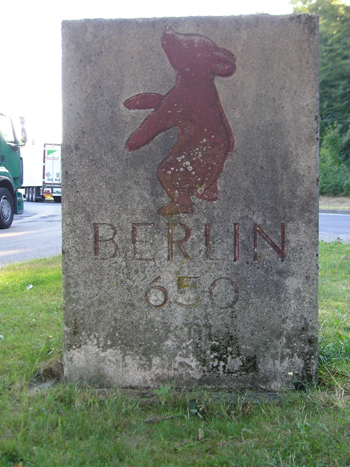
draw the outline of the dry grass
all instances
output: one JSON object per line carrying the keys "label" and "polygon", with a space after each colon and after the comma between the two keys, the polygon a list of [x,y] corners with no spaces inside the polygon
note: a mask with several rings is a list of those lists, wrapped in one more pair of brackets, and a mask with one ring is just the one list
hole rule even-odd
{"label": "dry grass", "polygon": [[322,210],[346,210],[350,211],[350,197],[338,197],[324,196],[320,196],[319,199],[319,208]]}

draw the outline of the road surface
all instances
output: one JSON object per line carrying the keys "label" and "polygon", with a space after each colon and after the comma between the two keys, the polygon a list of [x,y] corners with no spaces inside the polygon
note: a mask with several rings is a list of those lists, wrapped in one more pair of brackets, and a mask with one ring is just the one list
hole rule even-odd
{"label": "road surface", "polygon": [[61,204],[57,204],[53,202],[35,203],[24,201],[24,211],[22,215],[15,215],[12,226],[7,230],[0,229],[0,267],[13,263],[23,262],[32,259],[47,257],[61,253],[62,236],[61,231]]}
{"label": "road surface", "polygon": [[[23,262],[32,259],[46,257],[59,254],[61,250],[62,239],[61,238],[61,204],[56,204],[52,202],[36,203],[32,203],[24,201],[24,215],[16,216],[10,229],[6,230],[0,230],[0,267],[13,263]],[[339,239],[346,243],[350,243],[350,212],[329,213],[321,212],[319,217],[320,223],[320,231],[319,238],[324,241],[329,242]]]}
{"label": "road surface", "polygon": [[333,212],[320,212],[319,217],[319,239],[328,242],[339,240],[343,241],[345,243],[350,243],[350,212],[341,212],[337,213]]}

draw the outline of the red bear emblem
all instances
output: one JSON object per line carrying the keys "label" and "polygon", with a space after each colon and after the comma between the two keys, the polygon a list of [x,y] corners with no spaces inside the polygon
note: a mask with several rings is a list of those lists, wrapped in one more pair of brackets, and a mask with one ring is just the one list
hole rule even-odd
{"label": "red bear emblem", "polygon": [[178,138],[170,153],[158,166],[157,177],[170,198],[171,202],[160,208],[157,213],[164,216],[192,212],[195,208],[195,198],[214,201],[220,197],[219,181],[225,162],[233,151],[234,140],[230,126],[224,113],[214,81],[215,76],[226,77],[232,76],[236,69],[235,56],[229,51],[219,47],[207,37],[190,34],[180,34],[173,31],[171,27],[166,27],[162,37],[162,46],[172,66],[176,72],[176,84],[166,95],[154,93],[142,93],[129,98],[123,104],[129,109],[155,109],[127,140],[125,148],[129,151],[134,151],[150,142],[159,134],[173,127],[178,127]]}

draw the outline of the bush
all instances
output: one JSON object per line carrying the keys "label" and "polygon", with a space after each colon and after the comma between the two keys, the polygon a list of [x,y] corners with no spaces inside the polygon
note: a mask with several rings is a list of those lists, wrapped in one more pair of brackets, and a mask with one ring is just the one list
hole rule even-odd
{"label": "bush", "polygon": [[350,196],[350,159],[345,160],[344,153],[349,145],[350,135],[350,129],[345,135],[341,136],[336,125],[332,127],[329,127],[322,141],[320,152],[320,194],[325,195],[346,196]]}

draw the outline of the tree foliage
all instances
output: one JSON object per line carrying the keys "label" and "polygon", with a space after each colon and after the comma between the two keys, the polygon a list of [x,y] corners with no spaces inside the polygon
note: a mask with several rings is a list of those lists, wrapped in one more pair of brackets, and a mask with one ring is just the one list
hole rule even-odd
{"label": "tree foliage", "polygon": [[349,130],[350,118],[350,7],[336,0],[293,0],[295,13],[301,12],[319,15],[320,21],[320,98],[321,130],[321,136],[324,136],[327,128],[336,124],[340,133],[343,134]]}
{"label": "tree foliage", "polygon": [[321,192],[336,194],[350,194],[350,6],[345,4],[338,0],[292,0],[295,13],[302,13],[317,14],[320,19],[320,110],[321,122],[320,126],[321,148]]}

